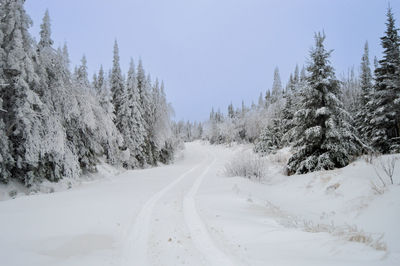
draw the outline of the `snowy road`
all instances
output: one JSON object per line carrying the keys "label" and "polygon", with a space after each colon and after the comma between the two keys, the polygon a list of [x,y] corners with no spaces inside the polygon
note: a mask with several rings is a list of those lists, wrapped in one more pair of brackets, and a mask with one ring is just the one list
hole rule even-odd
{"label": "snowy road", "polygon": [[150,169],[126,172],[118,176],[104,179],[64,192],[18,198],[0,203],[0,249],[1,265],[13,266],[18,265],[124,265],[298,265],[392,265],[398,257],[383,261],[384,253],[362,244],[344,241],[327,233],[311,233],[284,226],[278,222],[281,213],[258,203],[248,191],[254,191],[255,196],[260,185],[241,178],[226,178],[221,173],[224,165],[232,154],[231,150],[197,143],[186,144],[184,158],[173,165]]}

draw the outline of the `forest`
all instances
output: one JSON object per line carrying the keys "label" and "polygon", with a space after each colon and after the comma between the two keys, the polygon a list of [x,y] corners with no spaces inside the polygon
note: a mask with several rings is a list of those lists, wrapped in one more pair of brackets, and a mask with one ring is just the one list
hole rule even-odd
{"label": "forest", "polygon": [[285,87],[282,83],[278,66],[275,70],[272,88],[259,96],[258,101],[249,107],[243,102],[239,109],[230,104],[225,114],[219,110],[212,109],[209,120],[202,123],[178,122],[175,129],[176,134],[186,141],[204,139],[213,144],[234,143],[254,143],[254,150],[261,155],[271,154],[284,147],[290,147],[295,151],[287,163],[286,171],[288,175],[306,173],[321,170],[329,170],[346,166],[363,154],[391,154],[400,152],[400,40],[396,23],[390,6],[387,11],[386,32],[381,38],[383,57],[379,59],[375,57],[371,66],[368,43],[366,41],[358,71],[352,68],[341,78],[337,78],[330,58],[333,51],[325,47],[324,42],[326,37],[324,32],[317,32],[314,37],[314,45],[308,56],[310,63],[300,68],[297,64]]}
{"label": "forest", "polygon": [[142,61],[138,62],[137,67],[132,60],[127,75],[121,73],[118,42],[115,41],[113,53],[113,68],[105,71],[101,65],[98,73],[89,79],[86,58],[82,57],[81,64],[71,69],[67,45],[57,48],[53,47],[49,12],[46,11],[41,25],[40,40],[36,43],[29,32],[32,22],[25,10],[23,0],[1,1],[0,8],[0,97],[0,179],[4,184],[11,180],[18,180],[28,187],[39,183],[44,179],[55,182],[63,178],[78,178],[84,173],[96,171],[96,165],[101,161],[129,169],[155,166],[158,162],[169,163],[179,142],[172,133],[172,107],[167,101],[163,82],[151,78],[144,69]]}
{"label": "forest", "polygon": [[[203,0],[199,1],[125,0],[104,1],[0,0],[0,265],[144,266],[187,265],[200,266],[331,265],[400,266],[400,48],[399,24],[396,20],[399,5],[391,7],[376,1],[353,0],[260,1]],[[304,54],[301,43],[312,46]],[[36,28],[28,12],[39,22]],[[60,41],[67,36],[72,40]]]}
{"label": "forest", "polygon": [[282,85],[278,67],[275,69],[273,87],[260,94],[258,101],[249,107],[243,103],[240,109],[230,104],[226,115],[219,110],[212,110],[208,122],[172,122],[173,109],[166,99],[164,84],[146,74],[141,59],[136,66],[132,60],[127,75],[121,72],[118,43],[114,44],[112,69],[108,71],[101,66],[99,72],[89,79],[86,58],[82,57],[81,63],[71,71],[67,46],[53,48],[49,11],[45,13],[41,26],[40,39],[36,44],[28,30],[32,22],[24,9],[24,1],[5,1],[0,7],[1,15],[1,97],[0,128],[1,134],[0,179],[5,183],[12,178],[30,186],[44,179],[55,181],[65,178],[75,178],[83,173],[97,170],[95,166],[101,160],[130,169],[157,165],[157,162],[167,163],[171,161],[181,141],[205,139],[214,144],[238,142],[254,143],[254,150],[261,154],[271,153],[283,147],[292,147],[295,152],[288,162],[286,170],[288,175],[344,167],[361,155],[374,153],[385,154],[400,152],[400,59],[398,30],[392,11],[388,8],[385,34],[381,39],[383,58],[374,58],[372,66],[366,41],[358,72],[352,68],[346,76],[338,79],[330,59],[332,51],[324,46],[325,32],[317,32],[314,37],[314,45],[308,56],[309,63],[302,67],[296,66],[286,85]]}

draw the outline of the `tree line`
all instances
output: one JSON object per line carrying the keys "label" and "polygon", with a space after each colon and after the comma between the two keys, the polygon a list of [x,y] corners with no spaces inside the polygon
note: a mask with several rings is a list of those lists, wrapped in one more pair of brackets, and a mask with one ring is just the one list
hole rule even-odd
{"label": "tree line", "polygon": [[146,74],[141,59],[136,67],[132,59],[127,76],[122,75],[117,40],[114,46],[113,68],[107,74],[102,66],[90,81],[85,55],[80,64],[71,72],[67,46],[55,49],[53,45],[49,12],[45,13],[40,29],[40,42],[34,41],[28,30],[32,22],[24,8],[24,0],[1,0],[0,5],[0,168],[0,181],[6,183],[11,180],[18,180],[27,186],[31,186],[44,180],[57,181],[63,178],[79,178],[82,173],[96,171],[96,166],[101,160],[130,169],[140,167],[154,166],[159,162],[168,163],[172,158],[178,142],[172,131],[171,117],[173,109],[166,99],[164,84]]}
{"label": "tree line", "polygon": [[184,135],[206,139],[213,143],[250,142],[255,144],[254,150],[261,154],[272,153],[283,147],[292,147],[293,154],[287,163],[287,174],[300,174],[320,170],[326,170],[345,166],[360,155],[367,153],[380,153],[384,154],[400,152],[400,41],[392,10],[388,7],[386,29],[381,41],[383,56],[380,60],[374,59],[374,72],[370,64],[368,43],[366,42],[361,60],[359,77],[356,77],[353,68],[346,77],[338,79],[330,61],[331,51],[324,47],[325,33],[316,33],[314,37],[315,43],[310,52],[308,65],[300,70],[297,65],[284,89],[282,85],[278,68],[275,69],[272,89],[260,95],[257,103],[253,102],[249,108],[243,102],[241,108],[235,108],[230,104],[226,115],[219,110],[212,110],[208,121],[204,122],[200,128],[189,123],[181,129]]}

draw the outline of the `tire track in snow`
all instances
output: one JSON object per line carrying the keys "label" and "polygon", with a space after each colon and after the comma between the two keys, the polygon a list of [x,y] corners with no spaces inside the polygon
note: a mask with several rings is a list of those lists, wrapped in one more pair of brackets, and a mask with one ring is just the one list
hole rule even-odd
{"label": "tire track in snow", "polygon": [[143,206],[140,212],[136,218],[135,223],[131,228],[133,228],[133,232],[129,232],[128,235],[125,246],[124,245],[122,256],[122,261],[121,265],[126,266],[138,265],[139,266],[147,266],[147,252],[149,233],[150,224],[151,220],[151,216],[154,208],[156,204],[167,192],[171,190],[181,181],[189,174],[199,168],[207,158],[201,161],[203,162],[196,165],[184,173],[172,182],[152,196]]}
{"label": "tire track in snow", "polygon": [[189,229],[191,236],[192,240],[196,247],[204,256],[208,261],[209,265],[222,266],[220,265],[228,266],[235,265],[231,258],[228,257],[223,251],[218,248],[212,239],[209,233],[201,219],[196,209],[195,196],[197,193],[205,176],[209,171],[216,161],[216,157],[212,155],[214,159],[206,168],[197,178],[187,194],[185,195],[183,203],[183,207],[185,222]]}

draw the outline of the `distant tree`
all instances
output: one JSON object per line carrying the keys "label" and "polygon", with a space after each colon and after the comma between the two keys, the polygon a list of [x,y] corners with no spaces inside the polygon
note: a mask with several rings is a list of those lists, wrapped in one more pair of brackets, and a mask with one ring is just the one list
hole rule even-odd
{"label": "distant tree", "polygon": [[231,119],[233,119],[235,116],[233,104],[231,103],[228,107],[228,117]]}
{"label": "distant tree", "polygon": [[361,94],[358,101],[357,108],[358,110],[356,114],[355,124],[358,131],[363,140],[368,143],[370,142],[369,137],[372,129],[370,121],[373,119],[372,115],[373,113],[371,100],[372,100],[373,89],[371,68],[370,67],[368,42],[366,42],[364,48],[364,52],[361,61],[360,71],[361,69],[360,78],[360,84]]}
{"label": "distant tree", "polygon": [[293,137],[294,131],[293,133],[294,123],[294,115],[296,111],[296,100],[298,95],[298,91],[304,81],[300,81],[298,66],[296,64],[295,70],[293,76],[291,73],[287,87],[287,91],[285,95],[285,104],[283,108],[282,113],[280,114],[282,122],[281,124],[282,132],[281,131],[282,137],[282,145],[288,145],[293,142]]}
{"label": "distant tree", "polygon": [[151,99],[150,97],[151,81],[150,77],[146,77],[145,70],[144,71],[142,60],[139,61],[137,68],[137,86],[140,98],[141,110],[144,123],[144,127],[146,131],[146,135],[144,144],[143,149],[145,156],[145,163],[151,165],[155,164],[154,159],[152,152],[151,133],[151,126],[152,128],[151,121],[152,117],[151,116],[152,111],[151,110]]}
{"label": "distant tree", "polygon": [[265,100],[265,108],[268,108],[271,103],[271,94],[270,90],[268,90],[266,91]]}
{"label": "distant tree", "polygon": [[271,103],[275,103],[281,97],[283,93],[283,90],[278,67],[276,67],[274,71],[274,79],[272,87],[271,99]]}
{"label": "distant tree", "polygon": [[45,13],[43,20],[43,22],[40,27],[41,28],[40,33],[40,40],[38,46],[41,47],[51,47],[53,44],[54,43],[52,39],[51,38],[51,28],[49,12],[50,11],[46,10]]}
{"label": "distant tree", "polygon": [[300,73],[300,81],[306,81],[306,71],[304,67],[305,66],[303,66]]}
{"label": "distant tree", "polygon": [[120,119],[123,114],[121,112],[121,107],[123,103],[125,96],[124,80],[123,79],[119,61],[120,59],[119,54],[119,50],[117,41],[115,40],[114,44],[113,59],[113,64],[110,81],[110,87],[112,99],[112,102],[114,106],[115,121],[117,128],[121,129],[122,127]]}
{"label": "distant tree", "polygon": [[296,83],[300,82],[300,78],[299,69],[298,65],[296,64],[294,73],[293,78],[293,83],[298,84]]}
{"label": "distant tree", "polygon": [[258,106],[259,108],[263,108],[265,107],[265,103],[262,92],[261,92],[259,97],[258,100]]}
{"label": "distant tree", "polygon": [[76,79],[77,83],[80,87],[80,88],[85,90],[89,88],[90,87],[89,82],[88,75],[87,60],[85,55],[83,55],[81,61],[81,65],[77,68],[76,75]]}
{"label": "distant tree", "polygon": [[355,115],[359,108],[358,109],[358,104],[361,93],[361,91],[359,81],[355,74],[354,70],[354,66],[348,70],[347,76],[342,77],[340,84],[341,86],[341,100],[343,103],[345,110],[346,110],[353,116]]}
{"label": "distant tree", "polygon": [[282,148],[282,136],[283,138],[282,121],[279,119],[273,119],[271,124],[266,127],[261,133],[261,134],[255,144],[255,146],[254,151],[261,154],[266,154],[273,153],[277,150],[281,148]]}

